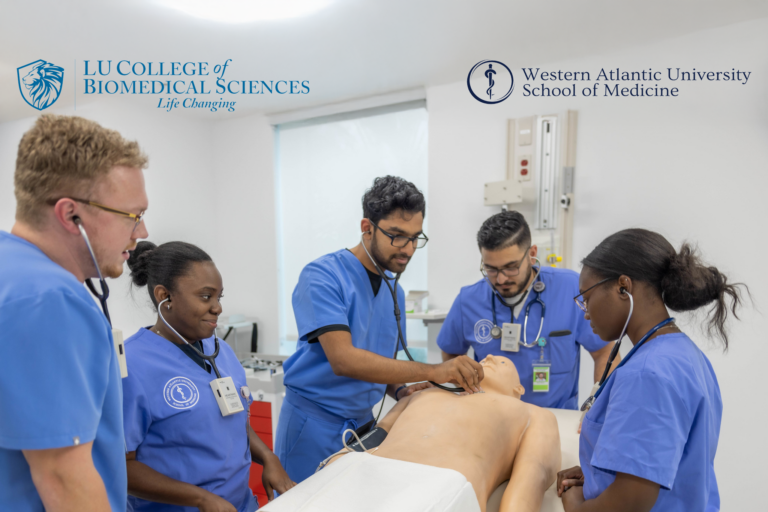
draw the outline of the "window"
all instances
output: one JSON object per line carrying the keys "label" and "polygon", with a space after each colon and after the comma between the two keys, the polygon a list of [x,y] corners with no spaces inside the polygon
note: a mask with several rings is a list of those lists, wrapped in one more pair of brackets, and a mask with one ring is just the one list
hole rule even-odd
{"label": "window", "polygon": [[[395,111],[391,109],[368,111],[366,116],[336,116],[325,120],[279,125],[276,130],[276,180],[281,353],[290,353],[294,350],[298,335],[291,299],[301,271],[305,265],[323,255],[344,248],[352,248],[360,242],[361,198],[377,176],[396,175],[412,182],[427,196],[427,113],[422,100],[417,108]],[[427,246],[416,253],[399,281],[405,291],[427,289]],[[419,320],[409,320],[408,327],[408,340],[427,340],[426,329]],[[423,232],[429,233],[427,215]],[[388,291],[382,284],[382,292]]]}

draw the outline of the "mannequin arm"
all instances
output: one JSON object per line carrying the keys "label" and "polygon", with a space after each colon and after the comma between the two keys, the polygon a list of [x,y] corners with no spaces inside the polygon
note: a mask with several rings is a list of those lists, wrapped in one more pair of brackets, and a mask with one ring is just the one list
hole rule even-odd
{"label": "mannequin arm", "polygon": [[500,507],[500,512],[539,512],[545,492],[555,480],[561,463],[560,441],[557,420],[551,412],[531,406],[531,421],[521,440],[514,462],[512,473],[507,487],[503,495]]}

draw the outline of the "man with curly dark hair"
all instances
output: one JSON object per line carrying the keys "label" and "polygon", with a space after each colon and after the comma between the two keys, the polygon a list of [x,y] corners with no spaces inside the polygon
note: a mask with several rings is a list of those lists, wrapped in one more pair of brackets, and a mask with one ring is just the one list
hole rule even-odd
{"label": "man with curly dark hair", "polygon": [[[594,333],[571,299],[578,294],[578,274],[572,270],[536,265],[537,247],[532,241],[530,229],[523,215],[516,211],[504,211],[488,218],[478,231],[477,241],[481,256],[481,277],[476,283],[462,288],[451,308],[437,339],[445,361],[465,353],[472,347],[477,361],[491,355],[507,357],[513,361],[519,372],[525,391],[522,400],[541,407],[577,409],[581,346],[585,348],[595,361],[594,380],[599,382],[612,348]],[[537,296],[544,303],[546,313],[541,303],[536,302]]]}
{"label": "man with curly dark hair", "polygon": [[[342,249],[313,261],[303,269],[293,295],[293,307],[300,336],[296,353],[284,363],[286,394],[278,423],[275,452],[293,481],[300,482],[310,476],[321,462],[340,448],[343,431],[349,428],[355,429],[373,420],[372,407],[387,394],[398,400],[430,385],[421,381],[451,382],[465,388],[470,393],[480,391],[479,384],[483,377],[483,367],[465,356],[436,365],[394,359],[398,342],[398,326],[393,314],[394,299],[383,279],[393,280],[394,275],[404,271],[415,250],[426,245],[427,239],[422,230],[426,207],[424,196],[412,183],[394,176],[375,178],[372,188],[363,195],[362,241],[352,249]],[[395,283],[399,305],[404,304],[404,291]],[[405,318],[401,317],[400,326],[405,333]],[[409,386],[403,383],[422,382]]]}

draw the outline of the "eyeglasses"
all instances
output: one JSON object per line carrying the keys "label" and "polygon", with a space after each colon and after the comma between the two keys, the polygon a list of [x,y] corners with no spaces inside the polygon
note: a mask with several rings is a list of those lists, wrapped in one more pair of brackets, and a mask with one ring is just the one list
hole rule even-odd
{"label": "eyeglasses", "polygon": [[398,235],[393,235],[382,229],[378,225],[372,221],[369,221],[385,235],[391,239],[391,245],[398,248],[405,248],[410,241],[415,249],[423,248],[428,243],[428,237],[424,234],[414,237],[409,237]]}
{"label": "eyeglasses", "polygon": [[586,313],[588,312],[587,303],[583,297],[586,293],[600,285],[612,280],[616,278],[607,278],[603,280],[590,287],[586,290],[575,297],[574,296],[574,300],[579,308]]}
{"label": "eyeglasses", "polygon": [[518,261],[509,265],[516,265],[513,267],[508,267],[500,269],[487,266],[483,263],[481,263],[480,271],[486,277],[495,279],[499,273],[503,274],[507,278],[519,275],[523,262],[528,256],[528,252],[532,246],[529,246],[525,251],[525,255]]}
{"label": "eyeglasses", "polygon": [[[113,208],[92,201],[71,197],[69,199],[98,208],[102,210],[129,218],[134,219],[133,232],[142,221],[145,214],[144,210],[138,214],[136,214]],[[46,202],[50,205],[55,205],[61,198],[57,199],[51,199]]]}

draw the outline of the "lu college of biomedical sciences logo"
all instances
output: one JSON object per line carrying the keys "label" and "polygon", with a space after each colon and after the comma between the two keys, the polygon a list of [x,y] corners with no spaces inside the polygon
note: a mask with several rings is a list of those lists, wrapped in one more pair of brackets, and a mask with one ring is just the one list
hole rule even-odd
{"label": "lu college of biomedical sciences logo", "polygon": [[63,83],[64,75],[64,69],[52,63],[42,60],[38,60],[17,68],[17,73],[19,89],[22,96],[26,103],[36,109],[41,111],[53,105],[58,99],[60,95]]}

